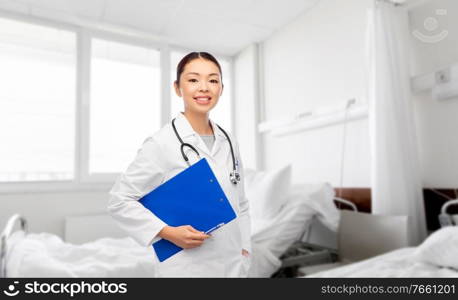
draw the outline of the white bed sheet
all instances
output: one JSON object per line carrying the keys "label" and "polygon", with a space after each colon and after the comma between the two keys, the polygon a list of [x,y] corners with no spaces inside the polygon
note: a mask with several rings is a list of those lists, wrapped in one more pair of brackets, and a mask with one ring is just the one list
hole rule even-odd
{"label": "white bed sheet", "polygon": [[268,220],[261,219],[252,221],[252,225],[255,229],[251,237],[252,243],[252,262],[249,274],[250,277],[269,277],[281,266],[281,262],[279,258],[288,248],[293,243],[299,239],[301,235],[309,225],[313,217],[313,212],[299,197],[288,202],[274,219]]}
{"label": "white bed sheet", "polygon": [[17,231],[8,240],[7,277],[155,277],[154,264],[152,249],[141,247],[130,237],[118,239],[112,238],[104,238],[88,243],[77,245],[63,242],[57,235],[46,233],[30,233],[25,236],[23,231]]}
{"label": "white bed sheet", "polygon": [[[151,249],[140,246],[132,238],[102,238],[95,241],[82,244],[74,244],[66,242],[56,235],[48,233],[30,233],[25,235],[23,231],[17,231],[8,240],[7,272],[9,277],[155,277],[154,254]],[[270,220],[268,224],[262,225],[263,229],[252,236],[252,262],[250,272],[250,277],[268,277],[280,267],[281,263],[278,257],[295,241],[299,238],[308,222],[308,215],[312,211],[303,203],[291,201],[274,220]]]}
{"label": "white bed sheet", "polygon": [[345,277],[427,277],[458,277],[458,271],[450,268],[443,268],[430,264],[417,261],[414,254],[417,247],[408,247],[395,250],[369,259],[354,263],[349,264],[333,269],[312,274],[303,278],[321,277],[319,278],[328,277],[340,278]]}
{"label": "white bed sheet", "polygon": [[[142,247],[129,237],[123,238],[104,238],[91,242],[79,245],[63,242],[57,235],[46,233],[30,233],[25,235],[21,230],[13,234],[8,241],[7,262],[7,277],[64,277],[156,277],[154,259],[152,249]],[[252,248],[252,262],[250,272],[250,277],[268,277],[280,267],[281,263],[279,259],[273,255],[269,249],[253,241]]]}
{"label": "white bed sheet", "polygon": [[315,217],[321,220],[332,229],[336,229],[339,218],[339,213],[333,202],[334,193],[333,188],[328,184],[323,183],[311,185],[306,184],[293,186],[289,193],[287,202],[273,219],[258,219],[252,220],[252,265],[249,276],[252,277],[270,277],[281,265],[280,256],[309,229],[310,225]]}

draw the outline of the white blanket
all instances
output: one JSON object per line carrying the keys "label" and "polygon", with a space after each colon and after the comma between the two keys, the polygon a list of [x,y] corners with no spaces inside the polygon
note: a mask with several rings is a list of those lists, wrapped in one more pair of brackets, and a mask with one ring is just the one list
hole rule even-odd
{"label": "white blanket", "polygon": [[[25,235],[21,230],[14,233],[8,241],[7,272],[7,277],[103,277],[156,277],[152,249],[142,247],[129,237],[117,239],[113,238],[104,238],[80,245],[63,242],[58,236],[47,233],[32,233]],[[279,259],[273,255],[269,249],[254,242],[252,248],[252,262],[250,272],[250,277],[268,277],[280,267],[281,263]]]}
{"label": "white blanket", "polygon": [[250,277],[270,277],[281,265],[280,256],[295,242],[299,240],[304,232],[309,229],[310,224],[315,216],[319,219],[332,230],[336,230],[339,220],[339,213],[333,202],[334,192],[331,185],[324,183],[318,184],[307,184],[295,185],[291,187],[286,203],[274,218],[266,219],[252,219],[252,235],[253,253],[252,267],[250,270]]}
{"label": "white blanket", "polygon": [[348,277],[429,277],[458,277],[458,271],[448,268],[443,268],[430,264],[421,262],[417,260],[414,254],[416,249],[415,247],[408,247],[389,252],[372,258],[333,269],[313,274],[305,277],[333,277],[337,278]]}
{"label": "white blanket", "polygon": [[31,233],[24,236],[23,231],[17,231],[10,237],[7,261],[7,277],[155,277],[152,249],[141,247],[131,238],[116,239],[110,238],[104,238],[81,245],[76,245],[63,242],[58,236],[47,233]]}

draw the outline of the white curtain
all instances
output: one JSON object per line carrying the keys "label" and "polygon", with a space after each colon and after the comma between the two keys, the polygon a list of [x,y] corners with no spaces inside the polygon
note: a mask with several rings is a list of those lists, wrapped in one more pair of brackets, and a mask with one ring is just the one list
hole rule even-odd
{"label": "white curtain", "polygon": [[410,220],[409,229],[411,245],[418,245],[426,236],[425,215],[418,153],[414,119],[414,109],[410,89],[408,61],[408,46],[409,40],[407,11],[401,7],[382,1],[375,1],[374,7],[370,9],[368,14],[367,47],[369,122],[371,145],[371,172],[372,210],[373,214],[390,215],[408,215]]}

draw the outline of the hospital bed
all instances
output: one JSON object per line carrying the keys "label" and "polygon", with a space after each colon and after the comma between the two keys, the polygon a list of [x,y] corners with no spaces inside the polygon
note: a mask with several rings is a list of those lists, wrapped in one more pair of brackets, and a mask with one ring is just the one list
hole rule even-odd
{"label": "hospital bed", "polygon": [[[100,237],[95,239],[97,230],[103,226],[83,230],[90,231],[94,240],[81,243],[74,243],[66,241],[54,234],[44,232],[40,233],[33,233],[28,230],[28,222],[23,216],[13,215],[8,221],[1,235],[1,258],[0,263],[1,277],[155,277],[154,256],[152,249],[140,246],[131,237]],[[281,266],[280,256],[296,241],[301,238],[314,219],[319,219],[331,228],[336,229],[339,215],[334,203],[334,190],[328,183],[309,185],[295,185],[289,189],[287,200],[277,215],[272,219],[252,218],[252,262],[250,272],[250,277],[268,277]],[[112,220],[106,215],[101,217],[105,220]],[[115,226],[114,223],[106,226]]]}
{"label": "hospital bed", "polygon": [[390,251],[356,262],[345,264],[338,267],[314,273],[311,267],[303,278],[318,277],[410,277],[458,277],[458,261],[456,253],[458,253],[458,215],[453,215],[446,212],[450,206],[458,204],[458,199],[447,201],[442,207],[439,220],[442,227],[438,230],[432,233],[419,245],[415,247],[403,247]]}
{"label": "hospital bed", "polygon": [[[323,225],[319,218],[314,217],[314,219],[301,238],[295,242],[280,256],[281,266],[271,277],[276,278],[293,277],[297,277],[300,269],[313,266],[322,265],[331,265],[337,263],[339,257],[338,250],[337,236],[336,232]],[[358,208],[354,203],[340,197],[334,197],[335,204],[340,208],[355,212],[358,212]],[[342,214],[346,214],[343,211],[339,213],[340,224],[342,220]]]}

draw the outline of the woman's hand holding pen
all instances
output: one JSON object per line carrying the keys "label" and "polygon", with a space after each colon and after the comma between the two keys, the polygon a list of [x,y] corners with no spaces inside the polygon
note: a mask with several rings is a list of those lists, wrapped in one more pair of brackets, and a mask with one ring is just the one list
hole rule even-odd
{"label": "woman's hand holding pen", "polygon": [[211,236],[197,230],[192,227],[193,226],[187,225],[183,226],[174,227],[172,226],[166,226],[157,234],[162,238],[166,239],[180,247],[186,249],[194,248],[202,245],[205,240]]}

